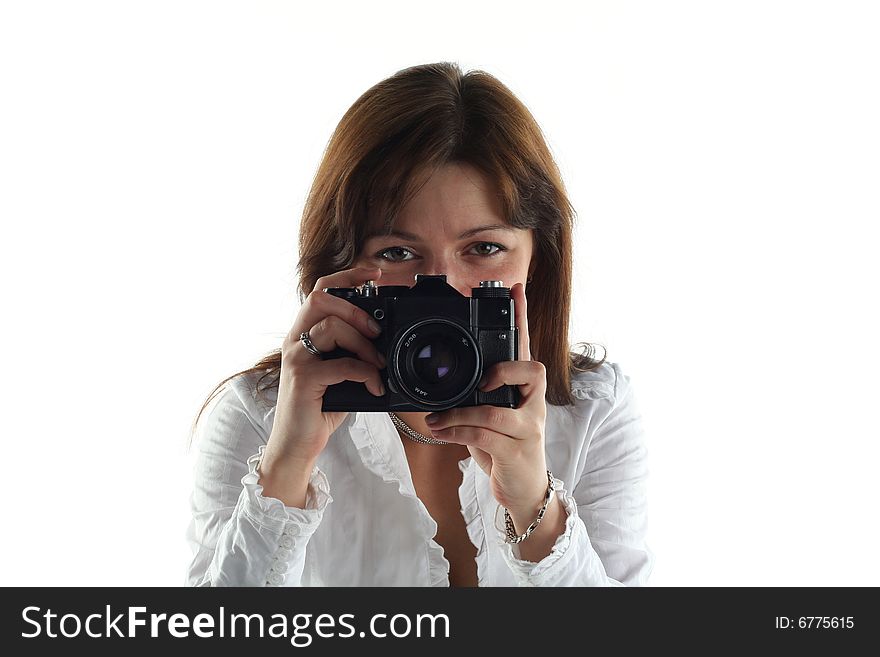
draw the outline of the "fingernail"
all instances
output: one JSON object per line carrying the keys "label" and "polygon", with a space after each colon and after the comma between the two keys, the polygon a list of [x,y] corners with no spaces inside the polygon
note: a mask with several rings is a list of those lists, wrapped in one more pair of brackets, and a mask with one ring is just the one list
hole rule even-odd
{"label": "fingernail", "polygon": [[378,334],[382,331],[381,327],[377,322],[372,319],[368,319],[368,324],[372,331]]}
{"label": "fingernail", "polygon": [[485,376],[479,381],[478,387],[482,389],[484,387],[485,387],[487,380]]}
{"label": "fingernail", "polygon": [[427,424],[429,425],[433,425],[439,422],[439,416],[436,414],[428,414],[425,419]]}
{"label": "fingernail", "polygon": [[379,395],[377,396],[384,396],[385,394],[385,389],[384,385],[380,382],[379,387]]}
{"label": "fingernail", "polygon": [[386,359],[382,353],[378,353],[378,359],[381,364],[383,368],[387,365],[387,363]]}

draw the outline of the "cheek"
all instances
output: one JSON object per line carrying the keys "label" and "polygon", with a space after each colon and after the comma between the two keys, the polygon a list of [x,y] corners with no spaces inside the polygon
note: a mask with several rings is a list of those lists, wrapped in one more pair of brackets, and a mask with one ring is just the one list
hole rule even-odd
{"label": "cheek", "polygon": [[480,267],[474,267],[474,271],[490,271],[500,274],[512,280],[524,280],[527,273],[529,264],[528,260],[514,255],[500,258],[495,261],[489,261],[485,263]]}

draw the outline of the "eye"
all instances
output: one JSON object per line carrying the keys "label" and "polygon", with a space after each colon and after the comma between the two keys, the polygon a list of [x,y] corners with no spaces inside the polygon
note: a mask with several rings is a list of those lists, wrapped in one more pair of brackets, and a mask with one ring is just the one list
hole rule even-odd
{"label": "eye", "polygon": [[385,249],[384,249],[376,254],[377,258],[392,262],[400,262],[405,261],[399,259],[386,257],[384,254],[391,252],[394,252],[398,254],[401,252],[410,253],[409,250],[404,247],[390,247]]}
{"label": "eye", "polygon": [[[400,254],[412,253],[405,247],[396,246],[384,249],[375,254],[377,258],[390,262],[403,262],[411,260],[413,258],[397,258]],[[495,256],[502,252],[507,250],[507,248],[497,243],[485,242],[481,242],[473,245],[473,250],[482,247],[490,247],[496,249],[490,252],[477,252],[477,254],[487,258]],[[394,252],[396,256],[389,257],[385,255]]]}
{"label": "eye", "polygon": [[498,250],[487,253],[484,252],[480,254],[487,257],[491,257],[496,255],[499,253],[507,250],[506,248],[499,244],[488,242],[482,242],[475,245],[475,248],[485,246],[494,247]]}

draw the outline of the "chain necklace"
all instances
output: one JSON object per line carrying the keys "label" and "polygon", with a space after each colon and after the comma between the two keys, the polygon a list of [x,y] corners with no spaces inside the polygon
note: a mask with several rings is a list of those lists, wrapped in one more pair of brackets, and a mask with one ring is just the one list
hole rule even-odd
{"label": "chain necklace", "polygon": [[434,438],[426,436],[416,431],[410,427],[400,418],[394,412],[389,412],[388,414],[395,426],[399,429],[409,438],[414,441],[426,444],[439,445],[448,445],[448,442],[438,440]]}

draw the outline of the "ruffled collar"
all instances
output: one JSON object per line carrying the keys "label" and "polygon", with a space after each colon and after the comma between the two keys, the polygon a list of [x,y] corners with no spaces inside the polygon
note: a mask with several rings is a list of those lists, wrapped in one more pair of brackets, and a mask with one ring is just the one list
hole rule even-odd
{"label": "ruffled collar", "polygon": [[[438,587],[449,587],[449,561],[445,558],[443,548],[434,540],[438,527],[425,506],[417,496],[405,452],[398,433],[387,413],[376,413],[354,412],[348,416],[355,415],[349,426],[349,434],[362,461],[367,468],[386,482],[396,483],[400,494],[413,506],[414,515],[420,519],[419,531],[428,546],[428,557],[430,585]],[[472,463],[474,459],[470,457],[460,463],[460,467]]]}

